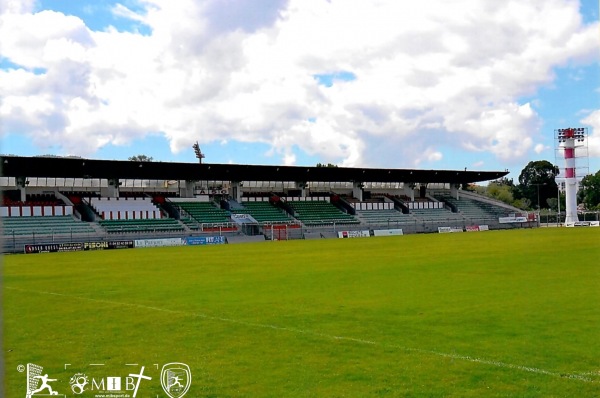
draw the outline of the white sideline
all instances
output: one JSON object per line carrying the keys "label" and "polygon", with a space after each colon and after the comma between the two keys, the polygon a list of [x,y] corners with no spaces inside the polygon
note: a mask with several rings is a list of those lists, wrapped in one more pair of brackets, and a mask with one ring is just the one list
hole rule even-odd
{"label": "white sideline", "polygon": [[5,286],[6,289],[29,293],[33,293],[44,294],[89,301],[120,306],[137,308],[196,317],[205,319],[231,323],[252,327],[285,331],[301,334],[315,336],[333,340],[339,340],[352,342],[367,345],[398,349],[404,351],[432,355],[452,359],[516,370],[559,378],[577,380],[589,383],[599,383],[600,379],[585,377],[588,375],[600,375],[597,371],[578,373],[563,373],[527,366],[514,364],[474,357],[467,355],[454,354],[425,349],[406,347],[398,345],[383,343],[357,338],[331,335],[308,330],[273,325],[248,322],[230,318],[218,317],[205,314],[174,310],[138,304],[91,298],[54,292],[29,290]]}

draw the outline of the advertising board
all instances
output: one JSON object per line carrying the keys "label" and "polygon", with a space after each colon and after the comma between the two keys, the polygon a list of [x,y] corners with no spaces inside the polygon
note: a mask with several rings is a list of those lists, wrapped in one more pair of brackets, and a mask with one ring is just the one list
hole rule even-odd
{"label": "advertising board", "polygon": [[184,238],[184,244],[187,245],[200,245],[221,244],[225,244],[226,242],[225,237],[223,236],[209,236],[207,237],[188,237]]}
{"label": "advertising board", "polygon": [[84,247],[84,243],[57,243],[55,244],[30,244],[24,245],[24,252],[27,254],[41,253],[60,252],[67,252],[82,251]]}
{"label": "advertising board", "polygon": [[179,238],[163,238],[161,239],[147,239],[135,240],[134,243],[135,248],[158,247],[176,246],[180,246],[184,244],[183,239]]}
{"label": "advertising board", "polygon": [[511,217],[500,217],[499,219],[499,223],[523,223],[528,221],[527,217],[521,216],[515,216]]}
{"label": "advertising board", "polygon": [[438,233],[452,233],[463,232],[463,228],[461,227],[438,227]]}
{"label": "advertising board", "polygon": [[401,229],[385,229],[383,230],[374,230],[374,236],[392,236],[403,235],[403,230]]}
{"label": "advertising board", "polygon": [[355,238],[370,237],[370,234],[368,230],[360,230],[358,231],[339,231],[338,233],[338,237],[341,238]]}

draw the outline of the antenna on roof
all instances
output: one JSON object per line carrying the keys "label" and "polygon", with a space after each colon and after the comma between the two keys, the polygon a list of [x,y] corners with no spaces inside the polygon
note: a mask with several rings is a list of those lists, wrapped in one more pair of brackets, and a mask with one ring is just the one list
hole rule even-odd
{"label": "antenna on roof", "polygon": [[198,159],[200,164],[202,164],[202,159],[206,158],[204,157],[206,156],[202,153],[198,143],[197,141],[196,143],[192,145],[192,147],[194,150],[195,155],[197,159]]}

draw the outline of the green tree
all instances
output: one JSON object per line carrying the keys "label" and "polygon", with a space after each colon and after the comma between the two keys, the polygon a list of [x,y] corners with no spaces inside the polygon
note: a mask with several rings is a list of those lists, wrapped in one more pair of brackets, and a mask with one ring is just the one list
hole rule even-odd
{"label": "green tree", "polygon": [[467,186],[466,188],[464,187],[461,189],[471,191],[477,193],[477,194],[485,196],[487,192],[488,187],[475,184],[466,184]]}
{"label": "green tree", "polygon": [[[559,209],[558,202],[559,204],[559,198],[557,197],[547,198],[546,203],[548,204],[548,208],[553,211],[558,211]],[[566,208],[566,197],[564,193],[560,193],[560,208],[561,212],[564,212]]]}
{"label": "green tree", "polygon": [[521,198],[515,200],[512,205],[520,209],[529,209],[531,205],[531,202],[526,198]]}
{"label": "green tree", "polygon": [[501,201],[508,204],[512,205],[514,201],[514,184],[512,179],[503,178],[498,180],[492,181],[488,184],[485,194],[487,196]]}
{"label": "green tree", "polygon": [[148,162],[152,162],[153,160],[153,158],[146,155],[141,154],[139,155],[132,156],[128,158],[129,161]]}
{"label": "green tree", "polygon": [[334,164],[330,163],[325,164],[319,163],[317,163],[316,166],[317,167],[335,168],[339,167],[338,166]]}
{"label": "green tree", "polygon": [[516,199],[526,199],[536,208],[547,207],[547,199],[557,196],[557,186],[555,178],[558,173],[557,169],[553,164],[545,160],[540,161],[532,161],[527,164],[519,176],[519,183],[514,192]]}
{"label": "green tree", "polygon": [[586,209],[592,210],[600,208],[600,170],[595,173],[586,176],[581,180],[580,187],[579,196],[586,207]]}

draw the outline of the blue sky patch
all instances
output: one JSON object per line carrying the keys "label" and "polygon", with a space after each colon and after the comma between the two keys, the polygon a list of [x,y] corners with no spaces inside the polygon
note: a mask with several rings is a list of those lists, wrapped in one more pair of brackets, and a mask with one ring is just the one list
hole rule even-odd
{"label": "blue sky patch", "polygon": [[34,68],[25,68],[22,66],[11,61],[10,59],[6,58],[0,58],[0,70],[9,70],[24,69],[36,75],[41,75],[47,73],[47,69],[45,68],[38,67]]}
{"label": "blue sky patch", "polygon": [[599,5],[598,0],[580,0],[580,13],[585,23],[593,23],[598,22],[599,16]]}
{"label": "blue sky patch", "polygon": [[132,0],[117,1],[113,0],[97,0],[93,2],[72,1],[58,0],[39,0],[37,10],[53,10],[68,15],[76,16],[82,20],[90,30],[97,31],[104,31],[111,25],[119,31],[126,32],[132,32],[147,35],[151,34],[150,28],[142,23],[115,15],[112,10],[117,4],[121,4],[134,12],[144,12],[144,8],[139,2]]}
{"label": "blue sky patch", "polygon": [[336,81],[340,81],[344,82],[356,80],[356,76],[352,72],[346,71],[340,71],[327,74],[316,74],[312,76],[317,80],[319,85],[322,85],[327,87],[331,87]]}

